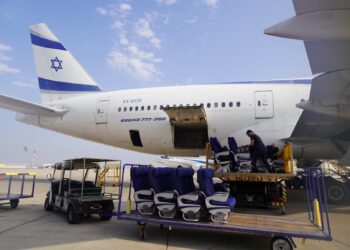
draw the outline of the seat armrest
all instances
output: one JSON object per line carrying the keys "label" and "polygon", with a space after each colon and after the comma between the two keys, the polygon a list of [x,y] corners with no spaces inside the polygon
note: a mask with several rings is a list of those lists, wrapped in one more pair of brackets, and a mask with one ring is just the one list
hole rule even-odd
{"label": "seat armrest", "polygon": [[229,197],[229,193],[215,193],[215,194],[206,198],[206,202],[215,201],[223,202],[227,201],[228,197]]}
{"label": "seat armrest", "polygon": [[193,193],[189,193],[178,197],[180,199],[184,199],[193,201],[197,201],[199,199],[199,195],[198,192],[191,192]]}
{"label": "seat armrest", "polygon": [[148,189],[149,190],[146,189],[144,190],[140,190],[135,192],[135,195],[152,195],[153,194],[152,190]]}
{"label": "seat armrest", "polygon": [[221,183],[216,183],[215,182],[214,187],[215,192],[226,192],[224,193],[228,192],[228,191],[225,186]]}

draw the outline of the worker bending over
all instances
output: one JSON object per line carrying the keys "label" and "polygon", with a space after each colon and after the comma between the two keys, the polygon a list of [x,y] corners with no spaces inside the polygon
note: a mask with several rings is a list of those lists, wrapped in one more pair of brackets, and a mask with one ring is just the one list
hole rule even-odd
{"label": "worker bending over", "polygon": [[251,130],[247,130],[246,134],[249,138],[250,136],[250,149],[251,159],[251,163],[253,167],[252,172],[259,172],[256,164],[257,164],[258,159],[261,159],[263,162],[264,166],[268,168],[269,172],[270,171],[268,161],[267,163],[266,154],[266,148],[260,137],[257,135]]}

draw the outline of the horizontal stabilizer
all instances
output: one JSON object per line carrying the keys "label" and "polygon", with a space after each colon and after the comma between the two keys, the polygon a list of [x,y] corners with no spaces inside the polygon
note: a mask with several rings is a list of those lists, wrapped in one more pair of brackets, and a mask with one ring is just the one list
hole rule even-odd
{"label": "horizontal stabilizer", "polygon": [[17,112],[19,113],[36,115],[43,116],[53,117],[60,116],[69,111],[67,110],[69,109],[59,109],[53,108],[38,104],[22,100],[7,96],[3,95],[0,95],[0,108],[1,108]]}

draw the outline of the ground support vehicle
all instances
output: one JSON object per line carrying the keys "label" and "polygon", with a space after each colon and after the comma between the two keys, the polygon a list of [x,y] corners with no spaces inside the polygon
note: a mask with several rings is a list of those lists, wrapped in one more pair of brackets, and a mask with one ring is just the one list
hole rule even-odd
{"label": "ground support vehicle", "polygon": [[[1,205],[10,204],[11,208],[17,208],[20,199],[28,198],[32,198],[34,195],[36,177],[36,173],[0,173],[0,188],[1,186],[0,199]],[[25,191],[26,183],[30,186],[30,191],[28,192]]]}
{"label": "ground support vehicle", "polygon": [[[305,188],[308,206],[308,218],[298,218],[285,215],[283,216],[272,216],[231,212],[228,223],[223,224],[219,223],[209,222],[209,220],[202,220],[195,222],[186,221],[178,217],[171,219],[165,219],[155,215],[141,215],[135,210],[131,209],[130,201],[131,193],[131,186],[130,184],[125,187],[124,178],[125,168],[130,167],[136,167],[139,165],[129,164],[124,164],[122,172],[122,182],[118,209],[115,215],[121,220],[133,221],[137,223],[140,229],[141,239],[145,239],[145,228],[147,224],[154,224],[171,228],[179,228],[198,229],[218,231],[226,231],[236,233],[265,236],[271,238],[270,249],[276,250],[285,249],[291,250],[296,246],[292,238],[298,238],[332,241],[327,202],[325,194],[324,176],[322,170],[318,168],[311,168],[305,171]],[[129,194],[126,209],[121,208],[124,203],[123,196],[123,188],[130,188],[125,192]]]}
{"label": "ground support vehicle", "polygon": [[[102,220],[110,220],[114,206],[112,194],[105,192],[105,188],[97,185],[100,167],[99,163],[115,162],[115,160],[106,159],[84,158],[79,158],[60,162],[55,164],[54,168],[53,177],[49,176],[50,182],[50,189],[45,200],[44,207],[46,211],[52,211],[53,209],[57,209],[67,213],[67,221],[71,224],[77,224],[84,216],[88,217],[92,214],[98,214]],[[92,178],[89,179],[89,173],[94,171]],[[56,178],[57,173],[60,172],[60,175]]]}

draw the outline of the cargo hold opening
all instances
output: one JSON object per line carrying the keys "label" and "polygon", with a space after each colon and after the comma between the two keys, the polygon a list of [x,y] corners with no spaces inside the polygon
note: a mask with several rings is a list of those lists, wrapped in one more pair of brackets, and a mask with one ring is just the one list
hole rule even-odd
{"label": "cargo hold opening", "polygon": [[172,134],[173,138],[174,148],[181,149],[205,149],[206,143],[208,143],[208,126],[206,116],[203,107],[199,106],[188,106],[184,107],[169,107],[164,109],[168,116],[172,129]]}

